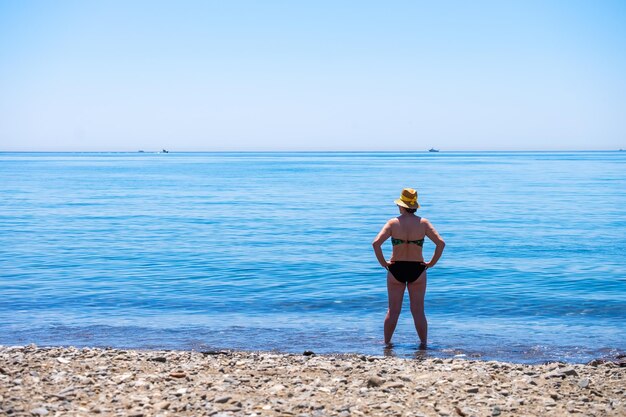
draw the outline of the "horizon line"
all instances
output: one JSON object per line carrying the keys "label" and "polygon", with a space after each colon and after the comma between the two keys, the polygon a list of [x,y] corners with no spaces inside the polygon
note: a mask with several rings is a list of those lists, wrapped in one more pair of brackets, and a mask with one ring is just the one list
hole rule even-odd
{"label": "horizon line", "polygon": [[0,150],[0,153],[133,153],[159,154],[166,153],[461,153],[484,152],[620,152],[625,150],[622,148],[617,149],[612,149],[479,149],[465,150],[459,149],[443,150],[439,149],[435,151],[425,150],[331,150],[294,149],[292,150],[285,149],[269,150],[265,149],[261,150],[174,150],[167,150],[167,152],[162,152],[167,149],[157,150]]}

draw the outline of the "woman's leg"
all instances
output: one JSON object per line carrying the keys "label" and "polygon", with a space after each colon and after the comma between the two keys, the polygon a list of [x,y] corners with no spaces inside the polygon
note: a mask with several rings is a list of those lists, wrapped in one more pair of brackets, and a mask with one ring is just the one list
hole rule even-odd
{"label": "woman's leg", "polygon": [[424,311],[424,302],[427,283],[427,275],[425,270],[416,281],[408,284],[408,289],[410,301],[410,307],[416,330],[421,342],[421,345],[425,347],[427,342],[427,335],[428,329],[427,320]]}
{"label": "woman's leg", "polygon": [[397,281],[390,272],[387,275],[388,303],[389,307],[384,323],[384,334],[385,344],[391,344],[391,339],[395,330],[401,310],[404,292],[407,284]]}

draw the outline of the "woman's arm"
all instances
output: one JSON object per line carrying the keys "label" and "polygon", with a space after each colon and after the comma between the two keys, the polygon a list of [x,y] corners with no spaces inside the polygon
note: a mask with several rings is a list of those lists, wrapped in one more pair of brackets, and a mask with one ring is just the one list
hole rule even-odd
{"label": "woman's arm", "polygon": [[373,248],[377,259],[381,266],[387,269],[389,264],[384,257],[382,250],[382,245],[391,235],[391,221],[388,221],[383,227],[377,236],[372,243]]}
{"label": "woman's arm", "polygon": [[426,235],[436,246],[435,251],[430,261],[425,263],[427,268],[432,268],[438,261],[442,255],[445,245],[444,241],[429,221],[423,218],[426,224]]}

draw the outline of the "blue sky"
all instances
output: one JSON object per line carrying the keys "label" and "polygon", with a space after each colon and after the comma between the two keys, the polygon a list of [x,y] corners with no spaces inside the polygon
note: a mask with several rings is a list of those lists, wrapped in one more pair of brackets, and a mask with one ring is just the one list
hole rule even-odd
{"label": "blue sky", "polygon": [[196,150],[423,150],[434,146],[443,150],[626,149],[626,1],[445,1],[439,2],[307,1],[0,1],[0,150]]}

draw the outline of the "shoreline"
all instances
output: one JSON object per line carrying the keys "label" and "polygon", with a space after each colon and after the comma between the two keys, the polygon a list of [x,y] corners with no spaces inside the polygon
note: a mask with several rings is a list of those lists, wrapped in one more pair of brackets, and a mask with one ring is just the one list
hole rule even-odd
{"label": "shoreline", "polygon": [[350,354],[327,355],[237,351],[132,350],[104,348],[43,347],[29,346],[0,346],[0,414],[11,416],[139,416],[255,415],[309,416],[414,415],[421,416],[576,415],[617,416],[626,415],[626,368],[623,363],[593,361],[588,364],[566,364],[557,362],[538,365],[450,358],[427,358],[423,360]]}
{"label": "shoreline", "polygon": [[[491,361],[524,365],[540,365],[556,362],[573,365],[581,365],[604,362],[613,362],[619,365],[626,362],[626,351],[622,348],[605,348],[594,351],[590,350],[576,357],[555,347],[547,346],[545,350],[532,353],[519,353],[519,346],[511,347],[518,350],[514,352],[502,350],[498,351],[447,347],[439,345],[430,345],[425,349],[420,348],[419,344],[397,343],[387,346],[381,342],[373,348],[367,348],[346,350],[341,348],[333,349],[308,341],[297,346],[286,349],[279,347],[260,348],[261,342],[249,347],[233,346],[226,344],[221,345],[214,343],[205,344],[165,343],[120,343],[119,338],[110,343],[86,343],[75,340],[63,343],[56,341],[38,344],[27,341],[23,338],[11,341],[7,344],[0,344],[0,349],[11,347],[26,347],[28,342],[40,349],[63,348],[71,348],[81,349],[86,348],[107,350],[112,349],[130,351],[187,351],[202,352],[218,350],[222,351],[251,353],[264,352],[287,355],[297,355],[308,349],[321,356],[340,356],[363,355],[381,358],[388,357],[413,360],[440,359],[454,359],[485,362]],[[532,349],[533,345],[527,348]]]}

